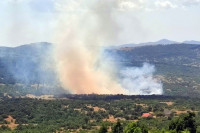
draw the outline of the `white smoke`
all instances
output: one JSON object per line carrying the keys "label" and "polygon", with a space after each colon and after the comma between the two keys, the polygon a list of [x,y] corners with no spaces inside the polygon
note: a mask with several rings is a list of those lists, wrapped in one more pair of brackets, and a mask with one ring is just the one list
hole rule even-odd
{"label": "white smoke", "polygon": [[[63,88],[64,88],[72,93],[81,94],[89,94],[93,93],[102,94],[149,94],[161,94],[162,92],[157,90],[163,87],[158,83],[156,83],[152,77],[154,70],[150,65],[146,65],[141,69],[127,69],[121,71],[123,77],[122,82],[118,81],[118,77],[115,73],[117,66],[107,61],[107,57],[101,59],[101,47],[108,47],[112,44],[118,39],[121,28],[123,29],[116,19],[117,14],[120,10],[121,0],[96,0],[92,1],[86,0],[85,1],[79,0],[70,0],[68,1],[64,0],[63,3],[57,3],[57,8],[60,13],[60,16],[57,21],[58,28],[55,32],[54,40],[55,44],[56,42],[54,56],[55,55],[57,71]],[[149,73],[145,71],[149,69]],[[127,75],[131,73],[131,75]],[[133,75],[137,77],[131,76]],[[136,91],[137,93],[133,92]]]}
{"label": "white smoke", "polygon": [[121,83],[122,87],[128,90],[130,95],[147,95],[158,94],[162,94],[163,92],[162,86],[161,82],[154,78],[153,75],[155,71],[155,67],[153,65],[146,63],[144,63],[142,67],[129,67],[124,69],[120,71],[121,77],[122,75]]}

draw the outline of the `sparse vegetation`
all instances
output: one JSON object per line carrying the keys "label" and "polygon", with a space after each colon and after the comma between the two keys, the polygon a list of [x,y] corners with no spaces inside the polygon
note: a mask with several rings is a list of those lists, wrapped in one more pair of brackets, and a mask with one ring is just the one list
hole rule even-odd
{"label": "sparse vegetation", "polygon": [[[151,96],[135,96],[113,95],[65,95],[67,99],[63,100],[62,99],[52,100],[29,99],[25,98],[18,99],[9,98],[5,97],[0,100],[0,120],[1,126],[0,131],[5,132],[45,132],[54,132],[58,131],[69,132],[109,132],[118,133],[123,131],[127,133],[131,132],[140,132],[142,133],[153,132],[151,133],[164,131],[169,132],[187,131],[192,133],[199,130],[200,124],[200,112],[199,114],[200,106],[200,99],[190,99],[182,97]],[[142,117],[143,113],[151,113],[152,115],[148,117]],[[99,107],[98,111],[91,107]],[[114,120],[108,119],[111,115]],[[10,124],[15,125],[15,127],[11,128]],[[166,104],[169,102],[173,102],[173,104]]]}
{"label": "sparse vegetation", "polygon": [[[200,71],[200,45],[184,44],[172,44],[170,45],[164,45],[146,46],[134,48],[128,48],[110,49],[105,52],[118,57],[114,61],[122,66],[131,67],[137,66],[141,66],[145,62],[155,65],[156,70],[155,77],[161,80],[163,85],[164,91],[164,95],[177,96],[181,96],[200,97],[200,77],[199,79]],[[53,84],[57,83],[57,79],[56,72],[52,69],[45,70],[41,69],[42,65],[40,59],[47,57],[49,62],[43,62],[49,64],[47,63],[53,64],[49,57],[48,52],[51,48],[51,44],[43,42],[45,43],[30,45],[25,45],[18,47],[14,48],[10,48],[0,47],[0,93],[6,93],[11,96],[17,96],[29,94],[41,95],[44,94],[60,94],[65,93],[61,87]]]}
{"label": "sparse vegetation", "polygon": [[163,45],[145,46],[133,48],[127,48],[111,49],[106,52],[108,52],[114,55],[119,57],[116,62],[124,66],[128,67],[141,66],[145,62],[155,65],[156,71],[155,76],[156,78],[161,80],[163,84],[164,91],[164,95],[181,96],[199,97],[200,93],[200,77],[199,79],[200,71],[200,46],[198,45],[186,44],[173,44],[169,45]]}
{"label": "sparse vegetation", "polygon": [[[45,47],[41,49],[28,48],[28,46],[23,46],[17,49],[13,52],[13,56],[9,56],[5,55],[11,50],[6,48],[7,52],[1,53],[0,60],[0,132],[7,133],[38,133],[65,132],[96,133],[100,132],[103,133],[107,132],[120,133],[131,133],[135,132],[140,133],[173,133],[178,132],[191,133],[200,132],[200,99],[198,98],[200,95],[200,45],[179,44],[169,45],[146,46],[142,47],[110,50],[107,51],[121,57],[116,62],[122,65],[131,67],[136,66],[141,66],[143,62],[154,64],[157,70],[155,77],[162,81],[164,89],[164,96],[135,96],[113,95],[66,95],[60,86],[50,85],[48,81],[54,81],[56,77],[53,71],[40,71],[39,60],[42,56],[41,52]],[[24,98],[28,94],[40,95],[47,94],[64,94],[57,99],[39,99]],[[23,65],[34,66],[25,72],[31,71],[31,73],[26,73],[21,77],[16,80],[13,74],[8,70],[20,71]],[[24,82],[27,76],[31,77],[28,82]],[[48,77],[51,79],[44,79]]]}

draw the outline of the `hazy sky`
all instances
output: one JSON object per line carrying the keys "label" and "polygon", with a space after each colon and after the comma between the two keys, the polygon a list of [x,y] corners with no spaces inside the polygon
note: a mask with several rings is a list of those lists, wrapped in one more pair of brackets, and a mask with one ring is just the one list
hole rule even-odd
{"label": "hazy sky", "polygon": [[[118,5],[114,12],[113,11],[115,22],[120,26],[119,37],[115,42],[116,44],[133,43],[143,42],[150,41],[154,41],[165,38],[172,40],[178,41],[191,40],[200,40],[200,0],[116,0]],[[58,19],[60,16],[60,14],[75,12],[79,13],[78,0],[0,0],[0,46],[16,46],[22,44],[45,41],[52,42],[55,34],[56,27],[58,26]],[[91,0],[81,0],[86,2],[84,4],[90,4]],[[64,10],[67,6],[69,10]],[[105,2],[110,0],[104,0]]]}

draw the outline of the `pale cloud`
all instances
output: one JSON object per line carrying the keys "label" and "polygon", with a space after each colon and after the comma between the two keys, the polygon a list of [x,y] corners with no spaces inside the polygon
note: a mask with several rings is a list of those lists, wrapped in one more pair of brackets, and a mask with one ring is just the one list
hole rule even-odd
{"label": "pale cloud", "polygon": [[[148,41],[164,38],[183,38],[194,39],[199,40],[200,31],[196,29],[200,29],[199,25],[200,21],[199,17],[200,7],[200,0],[0,0],[0,16],[1,20],[0,23],[1,27],[0,36],[0,45],[9,44],[17,45],[31,42],[46,41],[51,42],[51,37],[59,19],[64,14],[72,15],[77,14],[83,14],[91,10],[95,10],[95,7],[90,9],[87,7],[92,7],[94,2],[103,2],[109,7],[108,9],[113,12],[114,18],[116,17],[121,29],[123,34],[120,37],[122,41],[117,43],[135,42],[139,42],[147,40]],[[163,13],[165,13],[165,17],[163,17]],[[176,33],[174,29],[178,29]],[[107,3],[112,2],[112,5]],[[67,17],[66,20],[70,20]],[[171,21],[175,19],[177,21]],[[162,35],[165,33],[166,35]]]}
{"label": "pale cloud", "polygon": [[31,0],[4,0],[11,3],[16,3],[25,2],[29,2]]}
{"label": "pale cloud", "polygon": [[187,6],[185,7],[190,6],[194,6],[200,4],[200,0],[183,0],[183,6]]}
{"label": "pale cloud", "polygon": [[175,0],[176,1],[168,0],[155,0],[157,1],[153,0],[118,0],[119,9],[122,11],[133,10],[148,11],[146,12],[153,11],[157,11],[163,9],[169,9],[182,7],[179,5],[183,4],[183,1],[181,1],[181,4]]}
{"label": "pale cloud", "polygon": [[119,1],[118,5],[119,9],[123,11],[124,10],[136,9],[140,9],[144,8],[145,4],[145,1],[143,0],[119,0],[118,3]]}
{"label": "pale cloud", "polygon": [[[120,11],[134,11],[136,10],[149,12],[150,11],[156,11],[164,9],[168,9],[181,8],[193,5],[196,5],[200,3],[200,0],[112,0],[110,1],[115,1],[115,6],[111,8],[113,8]],[[84,10],[85,9],[81,7],[81,8],[78,6],[86,4],[85,5],[86,9],[87,9],[87,6],[91,4],[95,1],[99,1],[97,0],[92,1],[84,0],[60,0],[58,1],[54,0],[54,2],[56,10],[60,11],[75,12],[83,12]]]}
{"label": "pale cloud", "polygon": [[78,0],[67,0],[69,1],[63,0],[59,0],[61,1],[55,1],[55,7],[57,11],[62,11],[60,12],[65,11],[70,11],[68,12],[72,11],[75,11],[81,9],[79,8],[80,4],[80,1]]}
{"label": "pale cloud", "polygon": [[159,0],[155,2],[156,7],[161,8],[167,8],[165,9],[173,8],[177,8],[178,6],[170,1],[166,0],[167,1],[161,1]]}
{"label": "pale cloud", "polygon": [[[99,2],[100,4],[101,0],[92,0],[94,1],[86,0],[58,0],[60,1],[55,1],[55,6],[58,11],[77,12],[81,11],[81,13],[85,9],[91,5],[95,2]],[[110,5],[111,8],[115,10],[124,11],[136,10],[145,8],[147,2],[144,0],[111,0],[108,2],[112,2],[113,5]],[[81,7],[80,9],[80,5],[85,7]],[[107,0],[103,1],[106,2],[106,1]]]}
{"label": "pale cloud", "polygon": [[[47,6],[47,2],[51,1],[49,0],[37,0],[6,0],[4,1],[0,1],[0,15],[1,19],[0,23],[1,27],[0,36],[1,36],[0,41],[0,45],[7,45],[12,46],[17,45],[34,42],[45,41],[49,41],[49,37],[52,30],[53,16],[54,18],[53,13],[48,10],[50,6],[48,8]],[[40,4],[40,7],[36,5],[38,4],[39,6],[39,2],[44,4]],[[42,6],[46,6],[45,11]]]}

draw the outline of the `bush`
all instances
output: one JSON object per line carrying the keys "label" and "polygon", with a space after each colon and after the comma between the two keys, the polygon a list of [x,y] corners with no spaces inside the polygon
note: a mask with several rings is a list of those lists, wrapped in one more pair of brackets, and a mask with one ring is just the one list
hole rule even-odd
{"label": "bush", "polygon": [[196,127],[197,129],[195,118],[195,114],[190,112],[189,113],[182,116],[171,121],[171,123],[169,125],[169,129],[172,130],[176,130],[176,132],[178,132],[183,131],[187,129],[188,130],[192,133],[196,133]]}
{"label": "bush", "polygon": [[100,129],[99,132],[100,133],[107,133],[107,126],[104,124],[103,124]]}
{"label": "bush", "polygon": [[114,125],[113,130],[112,132],[115,133],[123,133],[123,128],[120,122],[121,121],[116,121],[118,122]]}

